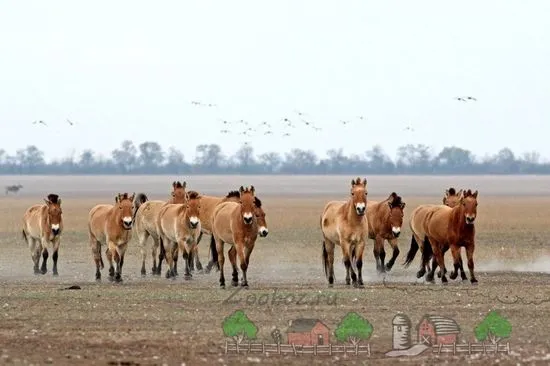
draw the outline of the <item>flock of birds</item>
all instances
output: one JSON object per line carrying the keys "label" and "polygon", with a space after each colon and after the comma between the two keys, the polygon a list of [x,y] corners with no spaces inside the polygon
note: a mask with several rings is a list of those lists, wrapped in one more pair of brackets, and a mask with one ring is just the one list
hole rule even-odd
{"label": "flock of birds", "polygon": [[[221,129],[218,131],[223,134],[235,134],[243,137],[247,139],[258,134],[265,136],[274,136],[277,134],[282,137],[287,137],[291,136],[291,130],[300,127],[304,127],[316,132],[322,131],[321,127],[310,119],[308,114],[299,111],[295,109],[292,119],[287,116],[280,118],[277,123],[269,122],[264,120],[259,123],[252,123],[243,119],[232,121],[225,119],[218,119],[221,123]],[[342,126],[348,126],[354,123],[367,121],[364,116],[357,116],[353,119],[338,120]],[[217,104],[211,103],[204,103],[196,100],[192,100],[191,104],[198,107],[205,107],[212,108],[217,107]],[[468,96],[457,97],[453,98],[460,102],[477,101],[476,97]],[[407,125],[403,129],[410,132],[415,132],[413,126]],[[34,120],[33,125],[41,124],[48,126],[43,120]],[[76,123],[66,118],[67,125],[74,126]],[[250,141],[245,141],[244,144],[248,145]]]}

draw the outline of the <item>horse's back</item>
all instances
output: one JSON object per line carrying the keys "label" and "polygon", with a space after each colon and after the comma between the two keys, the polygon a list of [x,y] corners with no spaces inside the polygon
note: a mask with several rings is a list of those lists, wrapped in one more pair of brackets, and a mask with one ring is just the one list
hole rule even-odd
{"label": "horse's back", "polygon": [[213,196],[201,196],[200,203],[201,201],[201,207],[199,213],[199,218],[201,222],[201,231],[208,234],[212,232],[212,227],[211,220],[213,216],[215,210],[218,205],[222,200],[222,198]]}
{"label": "horse's back", "polygon": [[90,232],[96,235],[100,233],[104,233],[107,216],[109,212],[114,206],[110,204],[98,204],[91,209],[88,216],[88,220],[89,228]]}
{"label": "horse's back", "polygon": [[41,232],[42,228],[41,222],[43,209],[46,206],[42,204],[37,204],[29,207],[25,212],[22,219],[23,223],[23,228],[27,234],[31,236],[36,238],[40,237]]}
{"label": "horse's back", "polygon": [[147,201],[141,204],[136,213],[135,224],[136,231],[139,233],[146,231],[150,233],[156,233],[156,219],[159,212],[162,207],[167,202],[159,200],[153,200],[151,201]]}
{"label": "horse's back", "polygon": [[222,202],[216,205],[214,208],[211,219],[211,230],[213,235],[216,236],[226,243],[233,244],[232,225],[232,215],[239,206],[239,203],[230,201],[225,201],[227,202]]}
{"label": "horse's back", "polygon": [[367,200],[367,206],[366,213],[368,224],[369,232],[369,236],[372,240],[380,228],[380,224],[382,224],[382,217],[381,213],[383,208],[380,201]]}
{"label": "horse's back", "polygon": [[449,218],[453,209],[446,205],[434,205],[428,213],[425,220],[426,224],[426,230],[427,234],[433,238],[440,240],[444,240],[447,235],[449,222]]}
{"label": "horse's back", "polygon": [[338,225],[339,219],[338,215],[341,208],[347,202],[343,201],[329,201],[324,207],[323,212],[321,216],[321,226],[324,237],[334,242],[338,242]]}

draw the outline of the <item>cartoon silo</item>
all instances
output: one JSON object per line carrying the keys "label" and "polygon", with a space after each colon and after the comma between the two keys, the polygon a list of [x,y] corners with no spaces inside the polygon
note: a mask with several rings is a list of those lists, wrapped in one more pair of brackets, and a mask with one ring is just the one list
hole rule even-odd
{"label": "cartoon silo", "polygon": [[411,322],[407,315],[403,314],[397,314],[392,321],[393,328],[392,337],[392,346],[393,350],[400,350],[407,349],[411,347]]}

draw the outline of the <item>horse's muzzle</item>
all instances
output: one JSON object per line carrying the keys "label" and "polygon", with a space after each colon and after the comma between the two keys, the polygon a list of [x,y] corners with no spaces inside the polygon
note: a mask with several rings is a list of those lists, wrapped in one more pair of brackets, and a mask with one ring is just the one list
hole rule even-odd
{"label": "horse's muzzle", "polygon": [[132,226],[133,222],[129,222],[123,221],[123,228],[126,230],[131,230],[132,228]]}
{"label": "horse's muzzle", "polygon": [[52,229],[52,233],[54,237],[55,236],[59,235],[60,231],[60,229]]}
{"label": "horse's muzzle", "polygon": [[196,229],[198,226],[198,222],[190,222],[189,225],[191,229]]}
{"label": "horse's muzzle", "polygon": [[467,224],[473,224],[475,220],[475,217],[466,217],[465,220]]}
{"label": "horse's muzzle", "polygon": [[260,228],[259,232],[259,236],[262,237],[266,237],[268,234],[268,229],[264,227],[263,227],[261,228]]}
{"label": "horse's muzzle", "polygon": [[250,225],[252,222],[253,218],[251,217],[243,217],[244,223],[248,225]]}

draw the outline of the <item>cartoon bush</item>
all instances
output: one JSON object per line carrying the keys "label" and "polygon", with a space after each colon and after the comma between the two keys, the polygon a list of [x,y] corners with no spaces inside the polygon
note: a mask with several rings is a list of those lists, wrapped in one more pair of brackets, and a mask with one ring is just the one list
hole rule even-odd
{"label": "cartoon bush", "polygon": [[245,338],[250,340],[255,339],[258,331],[258,329],[253,322],[249,320],[245,313],[241,310],[237,310],[232,314],[225,318],[222,324],[223,331],[225,336],[233,338],[238,346]]}
{"label": "cartoon bush", "polygon": [[368,340],[372,334],[373,330],[373,326],[365,319],[358,314],[354,312],[350,312],[342,319],[335,331],[335,335],[338,340],[342,342],[346,342],[347,341],[351,342],[354,346],[358,344],[359,341],[364,340]]}
{"label": "cartoon bush", "polygon": [[495,311],[491,311],[484,319],[482,322],[475,327],[474,331],[477,341],[484,341],[488,338],[493,344],[497,344],[501,339],[509,337],[512,330],[512,326],[508,320],[500,315]]}

